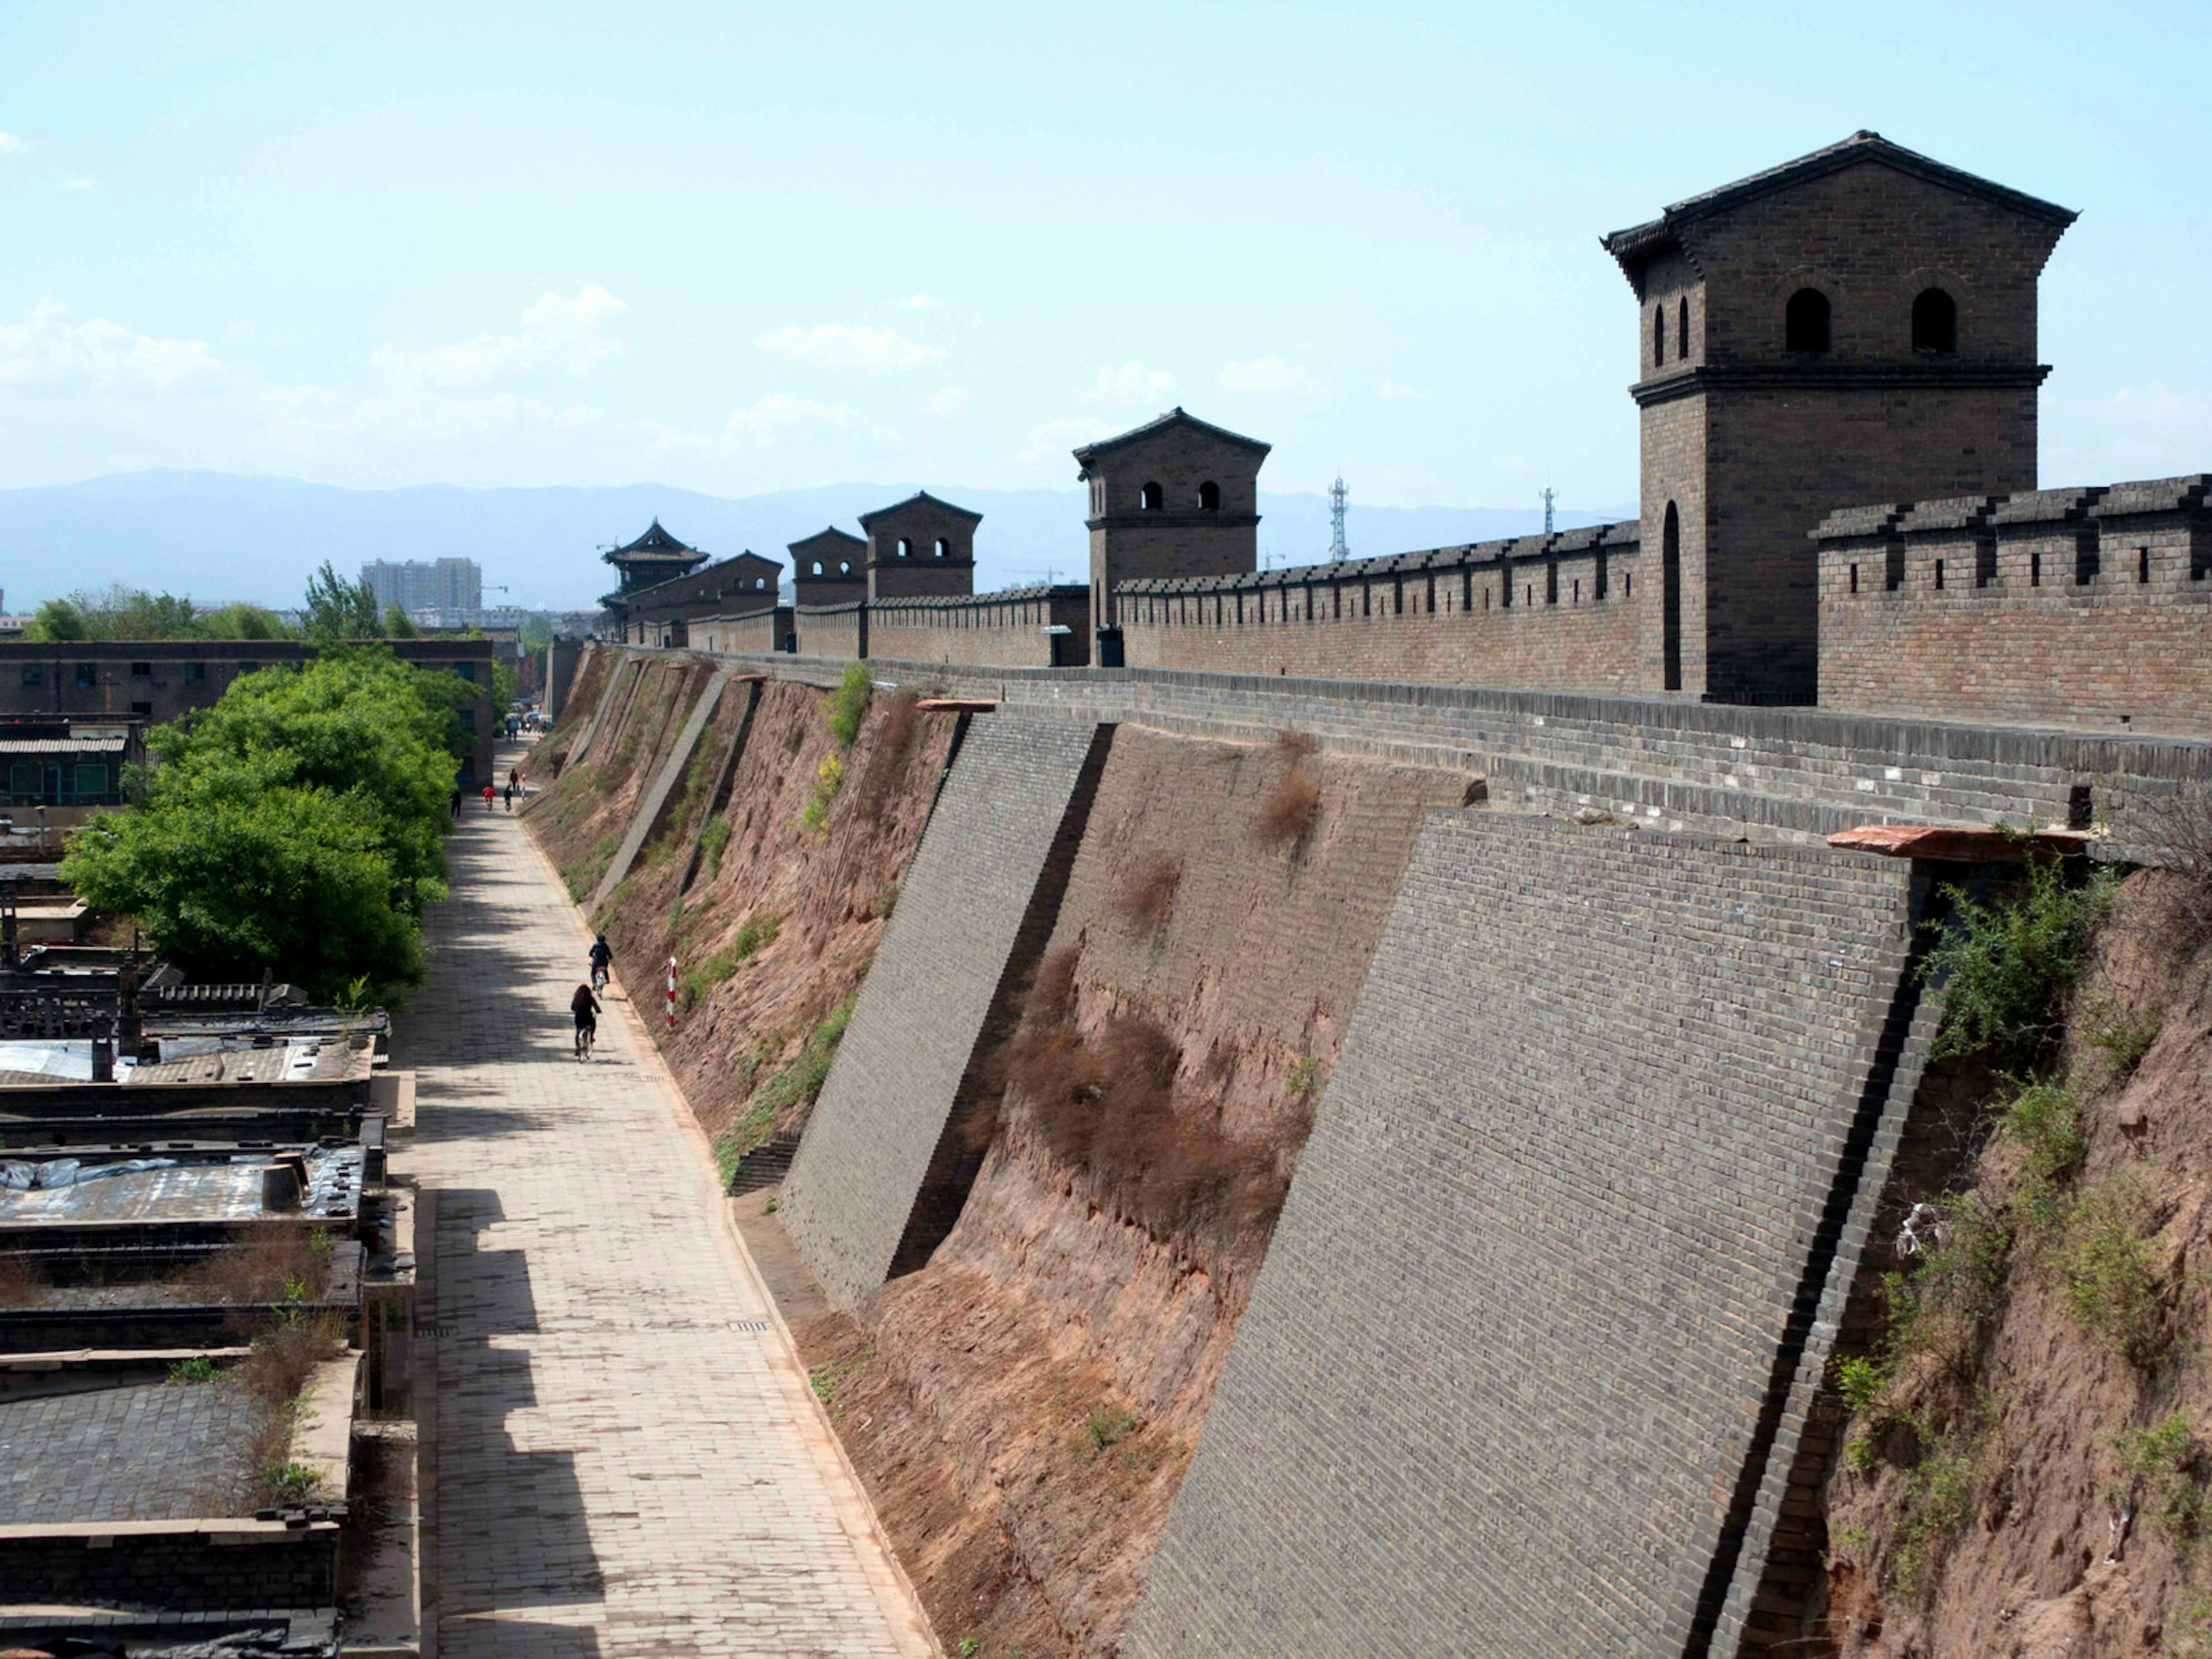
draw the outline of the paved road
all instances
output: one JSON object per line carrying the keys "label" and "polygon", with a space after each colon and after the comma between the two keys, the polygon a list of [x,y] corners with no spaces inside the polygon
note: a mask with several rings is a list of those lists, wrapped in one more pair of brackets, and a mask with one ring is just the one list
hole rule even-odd
{"label": "paved road", "polygon": [[395,1063],[417,1069],[420,1144],[407,1156],[424,1189],[434,1255],[422,1315],[435,1385],[430,1403],[426,1592],[440,1655],[571,1659],[630,1655],[921,1656],[932,1651],[743,1249],[724,1220],[707,1147],[628,1004],[612,996],[593,1063],[574,1061],[565,1010],[589,940],[556,876],[514,817],[471,811],[451,846],[453,897],[432,917],[433,974],[398,1024]]}

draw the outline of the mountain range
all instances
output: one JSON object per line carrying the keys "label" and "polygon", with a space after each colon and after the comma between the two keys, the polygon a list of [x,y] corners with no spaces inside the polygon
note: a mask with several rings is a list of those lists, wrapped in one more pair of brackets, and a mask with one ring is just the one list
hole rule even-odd
{"label": "mountain range", "polygon": [[[326,559],[349,576],[368,559],[476,558],[484,572],[485,602],[556,611],[588,609],[614,579],[598,551],[639,535],[654,518],[680,539],[722,556],[749,549],[783,560],[787,543],[833,523],[857,533],[856,515],[913,494],[915,484],[843,483],[730,498],[666,486],[462,488],[441,483],[360,490],[279,477],[157,469],[60,485],[0,490],[0,604],[20,614],[48,598],[116,583],[186,594],[203,603],[247,600],[282,608],[297,605],[309,574]],[[978,591],[1048,579],[1081,580],[1088,561],[1081,490],[983,490],[933,484],[931,492],[985,515],[976,543]],[[1352,503],[1346,538],[1356,557],[1531,532],[1541,527],[1541,509],[1365,507]],[[1274,565],[1319,562],[1329,544],[1328,502],[1321,494],[1261,494],[1260,541]],[[1635,516],[1630,507],[1558,513],[1561,529]]]}

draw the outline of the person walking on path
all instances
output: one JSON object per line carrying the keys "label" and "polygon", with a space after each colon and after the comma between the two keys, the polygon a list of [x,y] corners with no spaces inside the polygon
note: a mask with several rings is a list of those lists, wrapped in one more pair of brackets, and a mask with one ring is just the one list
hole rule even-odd
{"label": "person walking on path", "polygon": [[588,1060],[595,1040],[597,1014],[601,1011],[601,1006],[589,985],[579,985],[572,996],[571,1006],[575,1029],[574,1045],[578,1060]]}
{"label": "person walking on path", "polygon": [[460,818],[463,797],[463,792],[460,786],[457,781],[452,793],[451,809],[453,818],[457,821]]}
{"label": "person walking on path", "polygon": [[483,789],[483,797],[488,812],[493,809],[495,792],[491,783],[487,783]]}

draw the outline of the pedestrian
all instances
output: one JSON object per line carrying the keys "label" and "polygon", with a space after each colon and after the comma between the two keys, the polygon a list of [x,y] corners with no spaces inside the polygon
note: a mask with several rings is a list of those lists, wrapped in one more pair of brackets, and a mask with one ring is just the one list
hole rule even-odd
{"label": "pedestrian", "polygon": [[451,805],[453,817],[457,821],[460,818],[463,794],[461,786],[457,782],[453,791]]}
{"label": "pedestrian", "polygon": [[487,782],[483,790],[483,797],[488,811],[491,811],[494,805],[495,792],[492,784]]}
{"label": "pedestrian", "polygon": [[511,814],[514,809],[514,785],[511,780],[504,791],[504,801],[507,811]]}
{"label": "pedestrian", "polygon": [[510,769],[507,783],[510,793],[520,794],[524,793],[522,783],[519,775],[519,769]]}

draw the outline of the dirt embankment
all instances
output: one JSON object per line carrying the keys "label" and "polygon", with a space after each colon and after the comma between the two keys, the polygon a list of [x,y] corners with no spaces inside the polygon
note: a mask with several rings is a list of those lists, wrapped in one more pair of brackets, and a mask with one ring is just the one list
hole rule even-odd
{"label": "dirt embankment", "polygon": [[1463,805],[1469,780],[1455,775],[1319,757],[1296,743],[1257,747],[1190,741],[1125,726],[1118,732],[1021,1028],[995,1059],[1004,1092],[983,1167],[955,1229],[925,1267],[890,1285],[858,1318],[830,1315],[800,1328],[799,1342],[874,1501],[947,1646],[986,1656],[1112,1655],[1132,1612],[1422,819],[1428,809]]}
{"label": "dirt embankment", "polygon": [[[831,733],[824,694],[800,684],[763,684],[736,769],[720,799],[709,799],[750,697],[745,684],[727,687],[653,837],[593,921],[614,949],[617,983],[642,1004],[664,1054],[726,1166],[753,1146],[800,1130],[842,1028],[841,1014],[872,958],[945,763],[954,716],[916,714],[909,699],[873,696],[849,747]],[[580,767],[566,769],[527,809],[526,822],[582,899],[588,898],[702,688],[708,670],[653,664],[633,700],[619,683],[604,728]],[[677,1030],[663,1030],[665,963],[675,956],[682,988]],[[709,807],[714,810],[689,886],[683,877]],[[833,760],[840,784],[824,797],[823,768]],[[565,735],[557,729],[539,747],[549,760]],[[817,796],[826,800],[815,825],[805,821]]]}
{"label": "dirt embankment", "polygon": [[2163,1654],[2180,1659],[2212,1657],[2212,962],[2201,889],[2165,872],[2131,876],[2095,938],[2087,971],[2066,1003],[2063,1051],[2040,1093],[1999,1085],[1937,1228],[1926,1211],[1917,1230],[1941,1243],[1896,1261],[1886,1379],[1862,1372],[1856,1407],[1826,1493],[1827,1606],[1806,1653],[1934,1656]]}

